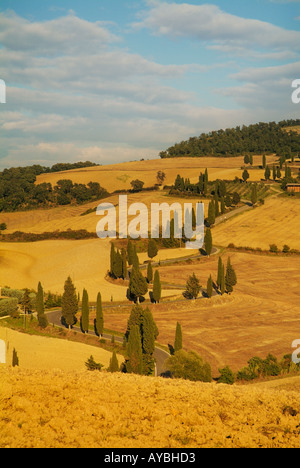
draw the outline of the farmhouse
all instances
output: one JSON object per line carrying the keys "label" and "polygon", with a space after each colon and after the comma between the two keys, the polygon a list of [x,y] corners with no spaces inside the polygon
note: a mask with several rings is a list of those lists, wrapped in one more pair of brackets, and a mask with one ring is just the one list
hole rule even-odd
{"label": "farmhouse", "polygon": [[296,184],[296,183],[294,184],[287,184],[287,191],[290,192],[300,192],[300,184]]}

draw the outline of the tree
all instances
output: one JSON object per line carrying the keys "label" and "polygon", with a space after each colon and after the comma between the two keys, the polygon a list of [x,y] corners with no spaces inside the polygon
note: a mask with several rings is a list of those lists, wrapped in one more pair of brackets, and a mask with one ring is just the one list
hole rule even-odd
{"label": "tree", "polygon": [[228,258],[227,263],[226,273],[225,278],[225,284],[226,290],[229,294],[230,293],[233,291],[233,287],[237,284],[237,279],[235,271],[232,265],[231,264],[230,258]]}
{"label": "tree", "polygon": [[162,171],[158,171],[157,174],[157,183],[160,185],[162,185],[165,180],[166,176],[166,174]]}
{"label": "tree", "polygon": [[104,319],[102,307],[102,299],[100,291],[97,296],[96,314],[95,325],[95,329],[96,333],[100,338],[103,334],[104,328]]}
{"label": "tree", "polygon": [[159,303],[161,298],[161,285],[159,272],[160,271],[156,270],[154,275],[153,288],[153,298],[155,302],[155,303]]}
{"label": "tree", "polygon": [[65,283],[64,288],[64,292],[62,298],[62,316],[65,323],[70,329],[76,322],[76,315],[78,311],[78,301],[77,297],[76,290],[70,277],[68,277]]}
{"label": "tree", "polygon": [[204,242],[205,250],[207,255],[210,256],[212,251],[213,241],[212,243],[212,238],[211,229],[207,228],[205,233]]}
{"label": "tree", "polygon": [[97,371],[95,370],[101,371],[101,369],[105,366],[100,363],[96,363],[93,356],[91,355],[85,363],[85,365],[89,371]]}
{"label": "tree", "polygon": [[225,267],[222,263],[221,279],[220,285],[220,289],[221,295],[224,295],[225,291]]}
{"label": "tree", "polygon": [[207,282],[207,297],[210,298],[212,297],[213,287],[213,282],[211,274]]}
{"label": "tree", "polygon": [[138,192],[142,191],[144,184],[145,183],[141,181],[137,179],[132,181],[131,180],[132,192]]}
{"label": "tree", "polygon": [[176,352],[182,349],[182,330],[181,325],[177,322],[176,330],[175,334],[174,351],[175,352]]}
{"label": "tree", "polygon": [[264,170],[266,167],[266,155],[264,154],[262,158],[262,166]]}
{"label": "tree", "polygon": [[157,244],[154,239],[149,239],[148,242],[148,256],[151,260],[152,259],[157,256],[158,252],[158,248]]}
{"label": "tree", "polygon": [[234,205],[238,205],[240,202],[240,197],[239,193],[235,191],[233,194],[232,198],[232,202]]}
{"label": "tree", "polygon": [[115,372],[119,372],[119,365],[116,352],[114,349],[112,356],[111,360],[110,358],[110,363],[108,368],[108,372],[114,373]]}
{"label": "tree", "polygon": [[220,374],[220,376],[218,379],[218,383],[228,384],[229,385],[233,385],[235,381],[235,376],[233,372],[230,368],[231,367],[227,366],[219,370]]}
{"label": "tree", "polygon": [[246,181],[247,183],[247,181],[249,178],[250,177],[248,171],[245,169],[243,172],[242,177],[245,183]]}
{"label": "tree", "polygon": [[266,166],[265,173],[265,179],[268,180],[270,179],[271,173],[269,166]]}
{"label": "tree", "polygon": [[210,226],[214,225],[215,221],[215,209],[214,202],[212,199],[209,203],[208,212],[208,222]]}
{"label": "tree", "polygon": [[89,327],[89,303],[88,294],[86,290],[86,289],[83,290],[82,303],[82,309],[81,324],[81,328],[83,333],[88,333]]}
{"label": "tree", "polygon": [[155,364],[153,356],[155,348],[155,341],[159,334],[157,326],[154,320],[151,312],[148,307],[144,309],[139,305],[135,305],[132,309],[127,325],[127,329],[125,335],[125,341],[128,342],[129,340],[130,333],[134,326],[138,327],[141,339],[142,349],[143,369],[143,373],[147,375],[153,374]]}
{"label": "tree", "polygon": [[223,268],[223,265],[221,257],[219,257],[218,264],[218,269],[217,280],[217,284],[220,290],[221,287],[222,281]]}
{"label": "tree", "polygon": [[110,260],[110,274],[113,278],[114,274],[115,257],[116,254],[115,251],[115,247],[113,242],[111,243]]}
{"label": "tree", "polygon": [[252,205],[255,205],[257,202],[258,197],[257,194],[257,187],[255,183],[254,185],[252,185],[251,195],[251,199]]}
{"label": "tree", "polygon": [[130,239],[128,241],[127,247],[127,251],[128,263],[130,267],[133,263],[134,257],[134,252],[132,243]]}
{"label": "tree", "polygon": [[143,364],[142,349],[141,336],[139,328],[137,325],[133,325],[130,330],[127,347],[127,354],[126,369],[128,373],[143,374]]}
{"label": "tree", "polygon": [[173,378],[189,380],[194,381],[211,382],[212,378],[210,365],[203,360],[197,353],[193,351],[189,352],[185,352],[184,350],[180,350],[168,359],[166,364],[168,369],[169,369]]}
{"label": "tree", "polygon": [[153,280],[153,270],[151,262],[149,262],[147,268],[147,279],[148,283],[151,283]]}
{"label": "tree", "polygon": [[39,324],[42,328],[46,328],[48,324],[48,320],[46,314],[45,316],[44,299],[44,292],[41,284],[39,281],[38,288],[36,298],[36,304],[37,316]]}
{"label": "tree", "polygon": [[182,294],[188,299],[196,299],[198,296],[201,290],[201,286],[199,281],[194,272],[193,275],[189,276],[189,277],[186,284],[186,289],[184,293]]}
{"label": "tree", "polygon": [[139,268],[139,266],[133,266],[131,271],[129,285],[129,291],[130,297],[132,297],[134,301],[135,302],[146,294],[148,290],[148,287],[147,282],[145,278],[142,274]]}
{"label": "tree", "polygon": [[127,278],[127,263],[126,250],[124,249],[122,249],[122,254],[121,252],[122,260],[122,276],[124,280]]}

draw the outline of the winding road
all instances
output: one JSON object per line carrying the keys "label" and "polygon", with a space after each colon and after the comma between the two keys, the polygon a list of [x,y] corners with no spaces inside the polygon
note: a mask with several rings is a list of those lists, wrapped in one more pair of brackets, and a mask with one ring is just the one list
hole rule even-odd
{"label": "winding road", "polygon": [[[155,371],[156,376],[160,376],[164,372],[167,370],[165,366],[166,360],[170,357],[169,353],[158,347],[156,347],[154,352],[154,356],[156,363],[156,373]],[[56,326],[62,328],[66,328],[62,325],[61,321],[62,313],[60,309],[55,310],[46,312],[48,319],[48,321]],[[82,333],[81,328],[75,325],[72,329],[73,332]],[[111,339],[112,334],[103,333],[103,339]],[[123,338],[115,335],[115,340],[123,344]],[[94,331],[90,330],[88,335],[96,336]],[[113,307],[111,306],[103,306],[103,309]]]}

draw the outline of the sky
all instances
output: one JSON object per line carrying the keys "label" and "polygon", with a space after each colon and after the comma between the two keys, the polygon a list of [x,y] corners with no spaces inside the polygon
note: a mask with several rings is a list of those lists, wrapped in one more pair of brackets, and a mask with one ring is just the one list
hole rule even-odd
{"label": "sky", "polygon": [[6,104],[0,104],[0,168],[38,164],[49,167],[58,162],[92,161],[98,164],[157,158],[160,152],[176,143],[209,131],[257,123],[300,118],[300,105],[292,102],[292,82],[300,77],[300,0],[216,0],[212,2],[191,0],[185,2],[178,0],[67,0],[0,0],[0,77],[6,84]]}

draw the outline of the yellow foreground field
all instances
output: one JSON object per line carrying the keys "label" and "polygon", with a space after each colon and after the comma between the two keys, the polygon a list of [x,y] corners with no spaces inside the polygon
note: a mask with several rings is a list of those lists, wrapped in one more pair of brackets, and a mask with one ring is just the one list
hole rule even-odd
{"label": "yellow foreground field", "polygon": [[198,383],[178,380],[168,380],[130,375],[100,373],[29,370],[0,367],[0,448],[188,448],[300,448],[300,415],[299,392],[252,386],[245,387]]}

